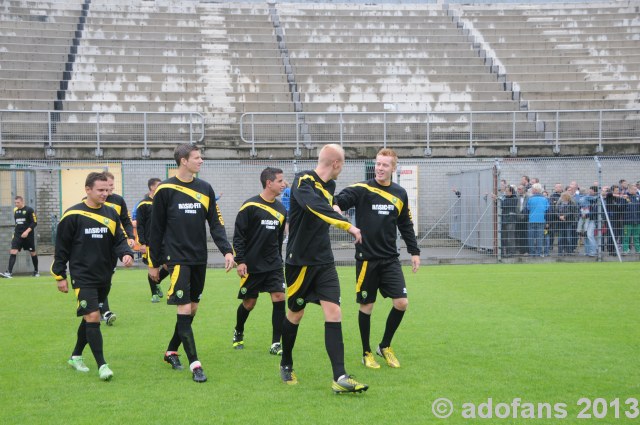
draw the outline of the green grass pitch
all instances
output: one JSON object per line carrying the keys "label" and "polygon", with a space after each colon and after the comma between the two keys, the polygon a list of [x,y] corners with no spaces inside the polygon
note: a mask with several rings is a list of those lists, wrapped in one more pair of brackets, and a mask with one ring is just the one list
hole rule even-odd
{"label": "green grass pitch", "polygon": [[[410,307],[392,344],[403,367],[367,370],[360,363],[361,343],[357,326],[357,307],[354,301],[354,267],[340,267],[346,370],[371,387],[365,394],[335,395],[331,392],[331,370],[324,346],[322,310],[315,305],[308,306],[299,333],[293,358],[300,385],[290,387],[281,383],[278,372],[279,359],[268,354],[272,309],[268,296],[262,295],[245,328],[245,350],[237,352],[230,347],[237,305],[238,278],[219,269],[209,269],[206,288],[194,326],[197,348],[209,381],[203,385],[192,382],[189,371],[176,372],[161,360],[175,322],[175,307],[152,303],[144,270],[119,270],[115,274],[110,301],[119,318],[113,327],[102,326],[106,358],[115,374],[111,382],[102,382],[88,346],[84,353],[91,372],[83,374],[68,368],[66,361],[75,342],[78,319],[75,317],[74,295],[58,293],[52,277],[20,277],[0,280],[0,424],[441,424],[491,423],[638,423],[640,418],[632,419],[634,406],[624,403],[630,398],[640,398],[640,282],[639,263],[423,266],[416,275],[405,269]],[[566,404],[566,417],[524,421],[521,417],[498,417],[492,409],[493,419],[464,419],[471,406],[487,405],[490,398],[493,409],[497,403],[510,403],[517,397],[521,403]],[[389,309],[390,300],[378,300],[372,319],[372,344],[379,343]],[[454,414],[445,419],[435,418],[431,404],[439,398],[451,399]],[[577,419],[591,400],[591,419]],[[603,415],[603,403],[607,402],[605,419],[597,419],[593,415]],[[504,406],[496,412],[504,416]]]}

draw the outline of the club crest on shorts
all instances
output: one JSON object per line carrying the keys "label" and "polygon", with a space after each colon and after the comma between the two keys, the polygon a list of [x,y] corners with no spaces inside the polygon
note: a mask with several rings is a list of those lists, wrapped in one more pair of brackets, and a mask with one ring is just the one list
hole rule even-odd
{"label": "club crest on shorts", "polygon": [[85,300],[81,300],[79,304],[80,304],[80,307],[84,309],[85,308],[87,307],[87,301]]}
{"label": "club crest on shorts", "polygon": [[362,298],[365,299],[367,298],[368,294],[368,292],[366,291],[362,291],[361,294]]}
{"label": "club crest on shorts", "polygon": [[182,298],[184,294],[182,290],[178,290],[176,293],[177,298],[181,298],[180,299]]}
{"label": "club crest on shorts", "polygon": [[247,293],[247,289],[246,287],[242,287],[240,291],[243,295]]}
{"label": "club crest on shorts", "polygon": [[302,298],[298,298],[297,297],[296,302],[299,306],[302,306],[304,304],[304,300]]}

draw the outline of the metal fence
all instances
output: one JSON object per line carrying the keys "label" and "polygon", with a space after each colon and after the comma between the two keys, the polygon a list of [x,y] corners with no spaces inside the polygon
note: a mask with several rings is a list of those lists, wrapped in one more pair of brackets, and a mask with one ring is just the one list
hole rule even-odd
{"label": "metal fence", "polygon": [[254,153],[257,146],[279,144],[295,144],[297,153],[303,146],[333,142],[343,145],[364,145],[373,143],[394,146],[410,146],[423,149],[425,156],[431,155],[433,147],[457,145],[467,146],[467,153],[473,155],[478,145],[507,146],[513,156],[518,153],[518,147],[551,145],[554,153],[559,153],[563,145],[595,145],[595,152],[603,152],[606,144],[640,143],[640,109],[620,110],[573,110],[445,112],[411,113],[302,113],[247,113],[242,115],[240,122],[241,139],[252,146]]}
{"label": "metal fence", "polygon": [[[407,188],[415,221],[415,229],[425,263],[452,263],[558,261],[639,260],[640,241],[629,240],[630,256],[623,256],[624,224],[619,213],[610,209],[606,201],[600,204],[601,211],[594,232],[599,239],[595,258],[585,256],[584,236],[574,231],[576,246],[571,256],[559,256],[556,224],[547,229],[545,236],[551,243],[543,257],[534,257],[531,253],[527,234],[523,233],[528,223],[521,219],[520,235],[515,244],[517,252],[505,253],[501,197],[501,179],[517,187],[524,175],[538,179],[550,197],[557,182],[563,191],[574,181],[583,195],[594,184],[600,187],[616,185],[622,178],[634,184],[640,181],[640,156],[613,157],[533,158],[503,158],[493,159],[475,158],[441,159],[431,158],[401,159],[396,177]],[[75,161],[0,161],[0,212],[5,231],[0,232],[0,248],[8,248],[13,196],[29,191],[25,199],[36,206],[39,223],[36,232],[39,252],[48,253],[52,251],[52,231],[62,211],[62,198],[67,190],[63,187],[64,175],[70,169],[94,168],[116,170],[116,183],[122,182],[122,193],[131,210],[147,192],[146,182],[151,177],[166,178],[175,165],[172,161],[143,160],[88,162]],[[230,161],[206,160],[199,177],[210,182],[218,195],[222,195],[219,204],[226,223],[227,234],[231,239],[236,214],[244,200],[260,192],[259,174],[267,165],[283,168],[287,180],[291,181],[296,172],[315,168],[315,161],[286,160],[281,161],[243,160]],[[348,160],[337,182],[337,189],[373,177],[373,160]],[[353,262],[354,250],[348,234],[332,228],[331,233],[336,260],[345,263]],[[30,173],[35,180],[29,189],[11,183],[24,178],[24,173]],[[210,262],[218,265],[223,258],[210,243]],[[609,227],[617,232],[614,246],[606,235]],[[402,241],[401,259],[408,259]],[[6,258],[0,256],[0,270],[6,263]],[[78,202],[84,193],[77,193]]]}
{"label": "metal fence", "polygon": [[108,112],[0,110],[0,155],[4,155],[4,147],[9,146],[25,147],[44,146],[47,157],[53,156],[56,147],[87,145],[95,148],[96,156],[102,156],[104,147],[126,144],[142,147],[143,156],[149,156],[149,149],[155,145],[163,145],[188,142],[193,143],[204,141],[205,117],[197,112],[166,113],[160,112]]}

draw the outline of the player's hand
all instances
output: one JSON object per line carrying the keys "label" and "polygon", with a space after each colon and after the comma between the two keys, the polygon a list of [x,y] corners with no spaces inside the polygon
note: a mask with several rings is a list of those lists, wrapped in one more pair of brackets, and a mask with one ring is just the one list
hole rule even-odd
{"label": "player's hand", "polygon": [[336,204],[333,205],[333,210],[342,215],[343,213],[339,206]]}
{"label": "player's hand", "polygon": [[135,240],[133,239],[127,239],[127,244],[128,242],[129,247],[133,247],[135,242]]}
{"label": "player's hand", "polygon": [[353,225],[349,228],[348,233],[351,234],[354,238],[354,244],[362,243],[362,237],[360,229]]}
{"label": "player's hand", "polygon": [[144,254],[148,253],[147,252],[147,246],[145,245],[140,245],[138,251]]}
{"label": "player's hand", "polygon": [[21,238],[25,239],[26,238],[27,238],[30,232],[29,231],[25,231],[21,234]]}
{"label": "player's hand", "polygon": [[239,277],[244,277],[247,273],[247,268],[246,264],[242,263],[237,265],[237,273]]}
{"label": "player's hand", "polygon": [[68,284],[67,279],[64,279],[57,281],[57,287],[60,292],[64,293],[68,293]]}
{"label": "player's hand", "polygon": [[412,272],[415,273],[417,272],[420,266],[420,257],[417,255],[412,255],[411,258],[412,268]]}
{"label": "player's hand", "polygon": [[157,282],[159,282],[159,268],[149,268],[148,273],[148,274],[152,281]]}
{"label": "player's hand", "polygon": [[228,272],[235,266],[234,257],[232,253],[227,253],[225,256],[225,271]]}
{"label": "player's hand", "polygon": [[122,262],[125,267],[131,267],[133,264],[133,257],[130,255],[126,255],[122,258]]}

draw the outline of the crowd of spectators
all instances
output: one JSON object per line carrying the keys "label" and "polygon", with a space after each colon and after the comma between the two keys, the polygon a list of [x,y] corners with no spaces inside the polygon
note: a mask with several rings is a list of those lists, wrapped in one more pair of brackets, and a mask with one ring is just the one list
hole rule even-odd
{"label": "crowd of spectators", "polygon": [[640,181],[630,185],[624,178],[614,185],[599,187],[597,181],[582,190],[574,180],[567,185],[556,183],[551,193],[547,191],[537,178],[522,177],[518,185],[511,185],[502,179],[499,191],[495,198],[498,203],[501,222],[501,253],[503,257],[522,255],[542,257],[551,255],[554,251],[560,256],[582,255],[595,258],[599,252],[610,255],[640,253]]}

